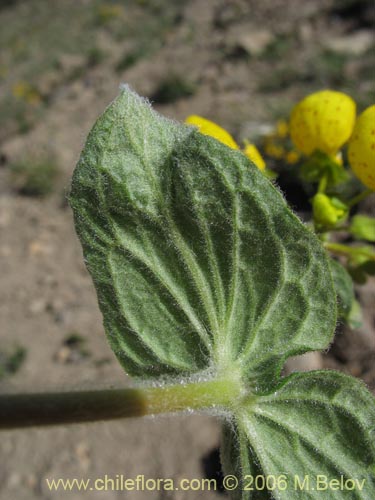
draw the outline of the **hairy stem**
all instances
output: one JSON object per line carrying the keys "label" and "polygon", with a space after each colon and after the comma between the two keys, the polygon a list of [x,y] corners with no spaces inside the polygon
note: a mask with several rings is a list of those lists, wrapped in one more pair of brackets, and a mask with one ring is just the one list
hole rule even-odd
{"label": "hairy stem", "polygon": [[82,391],[0,395],[0,429],[10,429],[34,426],[44,426],[116,419],[182,411],[231,406],[241,393],[239,382],[224,379],[209,381],[156,387]]}
{"label": "hairy stem", "polygon": [[328,177],[326,173],[325,175],[323,175],[319,182],[318,189],[317,193],[324,193],[326,190],[328,182]]}
{"label": "hairy stem", "polygon": [[370,260],[375,260],[375,255],[370,251],[365,248],[351,247],[344,244],[327,242],[322,243],[326,249],[333,253],[337,255],[349,256],[362,256],[367,258]]}
{"label": "hairy stem", "polygon": [[353,198],[348,202],[348,206],[351,207],[352,207],[362,201],[367,197],[374,193],[373,192],[371,189],[366,189]]}

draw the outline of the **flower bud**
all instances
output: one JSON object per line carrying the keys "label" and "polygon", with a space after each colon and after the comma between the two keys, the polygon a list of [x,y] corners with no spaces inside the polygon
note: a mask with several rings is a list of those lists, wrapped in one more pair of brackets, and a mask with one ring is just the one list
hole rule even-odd
{"label": "flower bud", "polygon": [[326,226],[331,227],[336,225],[339,220],[343,218],[346,213],[345,206],[338,200],[329,198],[328,196],[322,193],[317,193],[313,199],[313,209],[314,219],[315,223],[322,226]]}

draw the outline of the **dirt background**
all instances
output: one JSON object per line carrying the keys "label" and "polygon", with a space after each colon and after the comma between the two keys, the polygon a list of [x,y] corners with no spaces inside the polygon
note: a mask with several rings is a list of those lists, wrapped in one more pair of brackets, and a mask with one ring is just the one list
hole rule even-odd
{"label": "dirt background", "polygon": [[[193,112],[213,119],[229,130],[238,140],[255,138],[280,117],[286,117],[294,102],[311,91],[329,87],[348,92],[357,100],[360,111],[374,101],[374,6],[372,1],[320,0],[305,2],[297,0],[188,0],[177,2],[165,0],[130,0],[126,2],[83,0],[2,0],[0,7],[0,324],[0,391],[121,386],[129,383],[106,342],[92,284],[85,269],[66,199],[70,178],[86,136],[96,118],[116,95],[121,82],[129,83],[138,93],[150,97],[161,112],[180,121]],[[0,433],[0,500],[69,499],[93,498],[170,499],[221,498],[222,494],[211,492],[88,492],[49,492],[44,478],[95,478],[120,474],[131,478],[141,474],[151,478],[201,478],[218,468],[207,458],[219,443],[219,425],[206,416],[184,416],[177,418],[169,417]],[[335,342],[328,353],[310,355],[289,365],[287,369],[337,368],[362,379],[375,391],[375,286],[371,281],[356,292],[364,308],[363,326],[354,332],[340,326]],[[13,173],[15,164],[32,165],[39,161],[47,161],[59,172],[47,197],[24,196]],[[370,199],[360,209],[374,214],[375,201]]]}

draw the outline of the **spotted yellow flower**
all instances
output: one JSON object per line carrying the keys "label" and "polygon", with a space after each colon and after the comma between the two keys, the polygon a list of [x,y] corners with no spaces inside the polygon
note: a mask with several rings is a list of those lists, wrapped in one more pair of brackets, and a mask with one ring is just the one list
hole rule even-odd
{"label": "spotted yellow flower", "polygon": [[271,138],[267,138],[264,148],[265,153],[272,158],[279,160],[280,160],[284,157],[285,153],[285,148],[281,145],[276,142]]}
{"label": "spotted yellow flower", "polygon": [[[230,134],[220,126],[213,122],[197,115],[190,115],[184,122],[197,127],[202,134],[210,136],[216,139],[232,149],[240,149],[239,145],[238,145]],[[241,151],[261,170],[265,170],[265,163],[261,155],[255,145],[245,142],[245,148]]]}
{"label": "spotted yellow flower", "polygon": [[190,115],[185,121],[185,123],[198,127],[199,130],[202,134],[210,136],[214,138],[223,143],[229,147],[233,149],[239,149],[239,147],[231,135],[225,130],[221,127],[215,123],[209,120],[204,118],[197,115]]}
{"label": "spotted yellow flower", "polygon": [[372,105],[365,110],[358,118],[351,138],[348,147],[348,156],[351,167],[354,173],[362,182],[365,185],[372,190],[375,191],[375,105]]}
{"label": "spotted yellow flower", "polygon": [[276,133],[279,138],[285,139],[288,135],[289,132],[289,128],[288,123],[284,120],[279,120],[276,125]]}
{"label": "spotted yellow flower", "polygon": [[291,150],[287,152],[285,158],[286,162],[290,165],[294,165],[295,164],[299,161],[300,157],[300,154],[294,150]]}
{"label": "spotted yellow flower", "polygon": [[335,156],[337,152],[350,137],[354,126],[356,113],[356,106],[354,101],[347,95],[340,92],[328,90],[324,90],[309,95],[297,104],[292,111],[290,121],[290,135],[297,149],[308,156],[316,150],[323,152],[331,156]]}
{"label": "spotted yellow flower", "polygon": [[245,142],[245,146],[243,150],[243,152],[261,171],[265,170],[266,166],[265,162],[259,151],[255,145],[247,142]]}

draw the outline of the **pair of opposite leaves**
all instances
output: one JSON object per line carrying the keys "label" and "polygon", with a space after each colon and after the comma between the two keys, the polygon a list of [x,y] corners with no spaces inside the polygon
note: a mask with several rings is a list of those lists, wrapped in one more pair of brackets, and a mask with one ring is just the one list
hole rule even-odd
{"label": "pair of opposite leaves", "polygon": [[[189,127],[166,119],[156,114],[146,102],[126,87],[98,120],[91,132],[74,174],[70,199],[86,262],[95,284],[109,343],[128,374],[144,379],[186,380],[190,377],[204,379],[239,377],[243,386],[243,399],[224,409],[222,460],[225,472],[237,475],[243,482],[231,495],[243,499],[272,498],[293,500],[301,498],[301,491],[293,489],[293,477],[309,474],[365,480],[362,489],[354,492],[330,491],[327,498],[372,500],[375,496],[375,401],[363,384],[354,379],[332,371],[300,373],[280,379],[281,368],[289,356],[312,350],[326,349],[332,339],[336,320],[336,298],[328,259],[318,240],[289,209],[280,193],[244,155]],[[243,491],[246,474],[285,475],[290,479],[286,489]],[[310,491],[307,498],[320,498],[319,491]]]}

